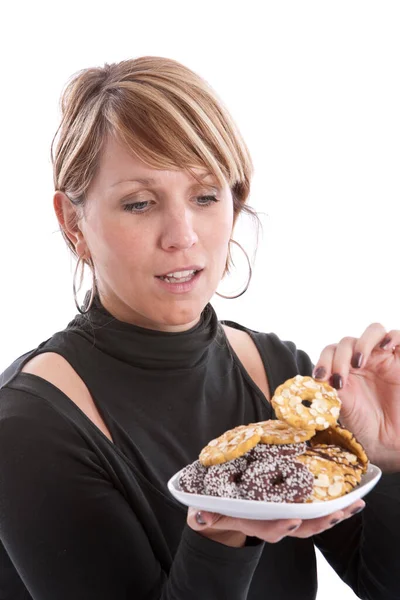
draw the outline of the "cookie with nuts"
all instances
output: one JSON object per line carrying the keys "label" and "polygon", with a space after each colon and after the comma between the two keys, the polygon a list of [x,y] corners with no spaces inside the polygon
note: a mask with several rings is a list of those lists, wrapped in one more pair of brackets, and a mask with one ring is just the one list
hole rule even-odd
{"label": "cookie with nuts", "polygon": [[335,389],[325,382],[320,382],[308,376],[297,375],[278,386],[271,400],[272,405],[278,418],[284,421],[293,427],[301,429],[324,430],[331,426],[335,425],[339,416],[341,405],[341,401]]}
{"label": "cookie with nuts", "polygon": [[310,440],[311,447],[322,444],[324,444],[331,446],[337,446],[356,456],[363,473],[367,471],[369,460],[363,446],[355,437],[353,433],[352,433],[342,426],[336,424],[323,431],[316,431],[314,435]]}
{"label": "cookie with nuts", "polygon": [[270,420],[258,422],[253,424],[258,426],[260,430],[260,442],[267,444],[297,444],[308,440],[315,434],[315,430],[307,428],[296,428],[281,420],[278,419],[274,420]]}
{"label": "cookie with nuts", "polygon": [[303,454],[296,457],[296,461],[304,465],[314,476],[313,490],[307,502],[313,502],[326,501],[338,498],[347,493],[347,484],[344,471],[340,465],[307,451]]}
{"label": "cookie with nuts", "polygon": [[212,440],[204,447],[200,453],[199,458],[200,463],[207,467],[214,465],[223,463],[241,457],[250,450],[260,441],[261,429],[257,423],[246,425],[241,425],[227,431],[217,438]]}

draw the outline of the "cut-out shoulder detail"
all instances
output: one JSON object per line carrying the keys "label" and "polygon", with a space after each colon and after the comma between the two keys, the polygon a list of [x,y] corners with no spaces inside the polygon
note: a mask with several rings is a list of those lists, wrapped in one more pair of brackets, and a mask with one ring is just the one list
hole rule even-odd
{"label": "cut-out shoulder detail", "polygon": [[45,352],[34,357],[25,364],[21,372],[29,373],[40,377],[50,382],[59,389],[74,402],[111,442],[113,442],[112,437],[101,416],[86,385],[67,360],[60,355],[54,352]]}
{"label": "cut-out shoulder detail", "polygon": [[244,331],[230,327],[226,325],[222,325],[229,342],[233,348],[250,377],[270,403],[271,397],[267,375],[260,355],[258,349],[249,334]]}

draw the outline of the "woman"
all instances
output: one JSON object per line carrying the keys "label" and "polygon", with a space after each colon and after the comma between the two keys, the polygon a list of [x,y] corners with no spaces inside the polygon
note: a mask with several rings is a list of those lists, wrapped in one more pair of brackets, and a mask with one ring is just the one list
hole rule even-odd
{"label": "woman", "polygon": [[[205,81],[176,61],[151,56],[81,71],[69,83],[62,97],[62,118],[54,158],[54,206],[63,237],[78,260],[76,274],[86,263],[92,271],[93,285],[80,308],[74,293],[79,314],[62,330],[16,360],[0,377],[1,587],[7,597],[41,600],[86,599],[245,599],[280,598],[302,600],[316,598],[315,543],[337,572],[361,598],[394,599],[400,592],[396,568],[400,560],[400,489],[400,400],[399,331],[386,332],[380,324],[370,325],[359,339],[347,338],[324,349],[314,370],[309,357],[292,343],[232,322],[219,322],[209,301],[229,267],[233,228],[249,194],[252,166],[248,150],[226,109]],[[384,469],[382,480],[364,501],[327,517],[303,522],[296,519],[271,522],[235,519],[184,508],[171,497],[165,484],[174,473],[197,458],[199,451],[210,439],[239,424],[275,418],[269,400],[279,384],[298,373],[333,381],[343,403],[341,422],[363,442],[371,461]]]}

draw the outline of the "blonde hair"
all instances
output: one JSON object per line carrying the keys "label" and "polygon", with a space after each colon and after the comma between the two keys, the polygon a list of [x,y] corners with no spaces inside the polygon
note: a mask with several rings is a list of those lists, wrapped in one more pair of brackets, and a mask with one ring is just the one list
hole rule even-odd
{"label": "blonde hair", "polygon": [[[61,96],[61,122],[51,143],[51,156],[55,189],[64,192],[77,209],[76,219],[84,212],[86,192],[97,170],[103,146],[109,134],[116,136],[128,149],[151,167],[161,169],[182,169],[190,173],[199,181],[191,167],[206,167],[222,186],[226,181],[231,189],[234,206],[234,223],[242,210],[258,220],[256,212],[245,204],[249,195],[253,166],[249,151],[238,129],[221,101],[207,82],[188,68],[173,59],[149,56],[145,56],[97,67],[84,69],[75,73],[67,84]],[[62,228],[61,232],[72,253],[77,256],[73,245]],[[229,272],[230,255],[225,268]],[[58,135],[58,139],[54,152],[54,144]]]}

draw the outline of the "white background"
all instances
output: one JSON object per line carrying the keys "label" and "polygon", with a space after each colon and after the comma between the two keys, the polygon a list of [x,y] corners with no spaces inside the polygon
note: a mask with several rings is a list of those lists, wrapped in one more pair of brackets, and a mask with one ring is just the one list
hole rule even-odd
{"label": "white background", "polygon": [[[399,328],[399,232],[400,86],[400,9],[398,1],[366,0],[245,2],[215,1],[188,2],[77,2],[18,2],[1,9],[1,205],[0,226],[2,343],[0,349],[0,372],[12,361],[67,325],[76,312],[72,294],[73,263],[63,242],[52,207],[52,176],[49,145],[58,125],[60,93],[68,78],[79,69],[143,55],[155,55],[176,58],[206,78],[224,101],[241,130],[250,149],[256,168],[250,202],[261,214],[264,230],[256,259],[251,287],[241,299],[229,301],[216,298],[214,304],[220,318],[233,319],[257,330],[272,331],[307,351],[315,363],[322,348],[346,335],[359,336],[370,322],[380,321],[387,329]],[[356,598],[319,555],[319,600]],[[252,256],[254,248],[254,229],[244,221],[235,236]],[[222,292],[235,291],[246,278],[245,264],[238,260],[238,276],[220,287]]]}

